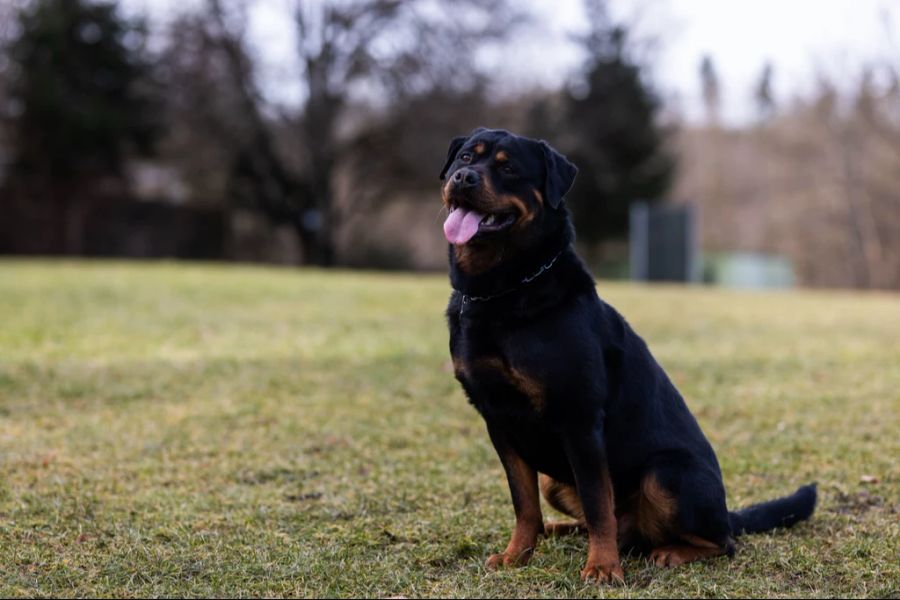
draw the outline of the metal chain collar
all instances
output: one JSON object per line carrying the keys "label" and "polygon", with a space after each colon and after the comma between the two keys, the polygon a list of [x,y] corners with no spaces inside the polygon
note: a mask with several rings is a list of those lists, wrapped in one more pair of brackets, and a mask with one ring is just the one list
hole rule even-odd
{"label": "metal chain collar", "polygon": [[490,300],[507,295],[518,289],[522,285],[529,283],[551,268],[566,249],[563,249],[547,263],[543,265],[533,274],[522,279],[518,285],[499,293],[485,296],[467,295],[453,287],[454,291],[462,296],[460,311],[461,316],[467,302],[472,301],[477,302],[481,302]]}

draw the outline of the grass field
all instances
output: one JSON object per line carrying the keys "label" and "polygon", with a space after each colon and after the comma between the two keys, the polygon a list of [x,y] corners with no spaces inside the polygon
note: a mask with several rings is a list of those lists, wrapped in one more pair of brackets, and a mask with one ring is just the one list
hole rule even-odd
{"label": "grass field", "polygon": [[840,596],[897,597],[900,592],[900,295],[821,293],[742,294],[724,291],[600,283],[600,291],[640,332],[686,397],[719,454],[732,507],[790,492],[803,482],[819,481],[821,503],[812,521],[790,530],[741,538],[737,556],[663,571],[636,557],[624,559],[627,588],[606,588],[582,583],[577,575],[587,552],[585,538],[544,539],[528,568],[485,573],[483,559],[504,546],[514,521],[505,481],[479,417],[468,405],[450,372],[443,309],[449,288],[444,277],[158,264],[21,262],[0,262],[0,593],[4,596],[574,596]]}

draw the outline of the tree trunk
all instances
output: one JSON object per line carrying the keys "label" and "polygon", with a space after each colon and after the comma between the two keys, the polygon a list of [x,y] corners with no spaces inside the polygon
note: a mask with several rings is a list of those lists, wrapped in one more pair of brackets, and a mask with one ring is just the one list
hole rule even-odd
{"label": "tree trunk", "polygon": [[333,192],[332,185],[337,153],[335,134],[337,118],[341,105],[341,100],[328,92],[327,79],[325,75],[326,65],[323,58],[322,62],[310,61],[308,67],[310,73],[309,84],[310,97],[307,104],[304,124],[306,149],[310,160],[311,172],[310,179],[312,196],[317,215],[314,232],[315,240],[311,262],[318,266],[329,267],[335,264],[334,235],[336,217],[333,202]]}
{"label": "tree trunk", "polygon": [[[333,244],[333,233],[334,225],[331,183],[331,174],[332,168],[328,160],[320,164],[313,176],[313,196],[315,200],[315,206],[318,213],[318,226],[314,233],[314,242],[310,261],[317,266],[326,267],[334,266],[335,254]],[[320,161],[313,160],[314,164]]]}

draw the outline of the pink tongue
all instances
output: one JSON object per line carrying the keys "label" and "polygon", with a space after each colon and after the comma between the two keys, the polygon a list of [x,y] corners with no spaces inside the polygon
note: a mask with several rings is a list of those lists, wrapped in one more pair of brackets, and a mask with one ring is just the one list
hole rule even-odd
{"label": "pink tongue", "polygon": [[476,211],[459,207],[449,214],[443,226],[446,239],[451,243],[459,245],[464,244],[470,240],[478,231],[478,227],[484,216],[484,215]]}

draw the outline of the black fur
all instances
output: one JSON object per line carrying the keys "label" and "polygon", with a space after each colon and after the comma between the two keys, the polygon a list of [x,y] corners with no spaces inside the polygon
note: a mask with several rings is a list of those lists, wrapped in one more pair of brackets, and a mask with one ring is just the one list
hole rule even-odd
{"label": "black fur", "polygon": [[[502,147],[516,164],[515,178],[499,173],[490,157],[470,161],[498,189],[525,199],[536,214],[529,224],[499,237],[479,236],[469,242],[475,248],[503,247],[502,261],[481,273],[465,273],[450,246],[450,279],[454,289],[446,311],[452,357],[465,367],[456,373],[469,399],[487,423],[498,452],[515,451],[529,466],[561,482],[576,484],[587,514],[599,494],[596,483],[603,462],[608,464],[617,507],[626,505],[637,493],[642,478],[651,473],[677,503],[676,527],[672,536],[695,535],[730,549],[733,536],[789,526],[812,515],[816,499],[815,486],[805,486],[792,496],[729,514],[721,473],[715,453],[683,399],[645,343],[618,311],[598,297],[594,280],[572,248],[574,233],[563,199],[578,169],[545,143],[516,136],[505,131],[481,129],[453,141],[441,179],[461,167],[460,151],[480,142],[488,145],[491,154]],[[502,374],[472,367],[487,359],[495,359],[538,382],[543,395],[540,408]],[[552,261],[552,266],[526,284],[522,281]],[[545,206],[532,200],[534,189],[544,194]],[[478,199],[464,198],[452,201],[477,203]]]}
{"label": "black fur", "polygon": [[545,176],[544,191],[544,196],[553,209],[557,209],[565,195],[573,184],[578,171],[576,166],[545,142],[540,143],[544,161],[544,172]]}
{"label": "black fur", "polygon": [[779,527],[790,527],[799,522],[810,518],[816,506],[817,492],[815,483],[800,487],[792,496],[761,503],[729,514],[733,535],[749,534],[763,532]]}

